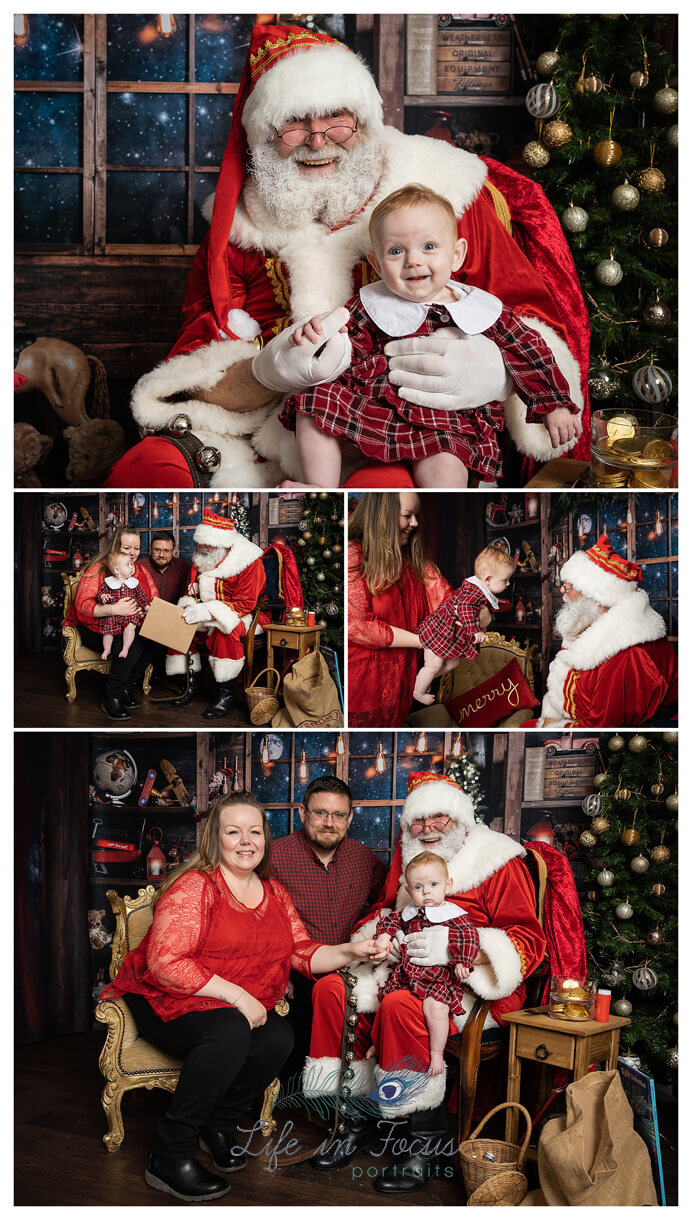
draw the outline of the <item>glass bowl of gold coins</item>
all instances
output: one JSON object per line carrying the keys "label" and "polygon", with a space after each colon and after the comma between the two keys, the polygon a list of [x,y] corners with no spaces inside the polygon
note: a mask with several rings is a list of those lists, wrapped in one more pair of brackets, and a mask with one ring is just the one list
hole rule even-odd
{"label": "glass bowl of gold coins", "polygon": [[552,975],[548,1011],[550,1016],[559,1019],[571,1021],[585,1021],[593,1018],[596,989],[596,983],[587,980],[586,976],[576,976]]}
{"label": "glass bowl of gold coins", "polygon": [[632,412],[626,409],[609,408],[596,411],[591,416],[591,452],[590,481],[595,487],[662,489],[677,485],[678,435],[678,422],[674,417],[661,414],[653,410]]}

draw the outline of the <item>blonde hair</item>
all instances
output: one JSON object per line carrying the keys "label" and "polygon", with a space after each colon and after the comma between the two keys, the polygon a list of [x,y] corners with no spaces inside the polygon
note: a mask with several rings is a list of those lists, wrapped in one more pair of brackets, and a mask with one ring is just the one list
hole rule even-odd
{"label": "blonde hair", "polygon": [[132,564],[134,570],[135,563],[130,556],[121,551],[116,552],[109,552],[106,556],[103,562],[103,569],[112,574],[115,572],[116,568],[120,561],[125,560]]}
{"label": "blonde hair", "polygon": [[208,817],[199,848],[190,859],[179,866],[169,875],[158,890],[152,902],[152,909],[164,893],[184,874],[194,869],[200,871],[211,870],[217,867],[220,862],[219,836],[220,816],[224,809],[241,804],[253,807],[261,814],[265,845],[263,859],[254,871],[263,880],[269,879],[271,871],[271,833],[266,812],[263,806],[252,793],[246,790],[242,790],[225,795],[217,801]]}
{"label": "blonde hair", "polygon": [[361,557],[349,566],[349,580],[365,579],[369,592],[377,595],[398,582],[405,564],[409,566],[416,579],[425,584],[440,575],[439,570],[426,554],[422,545],[418,526],[411,534],[406,548],[402,549],[399,539],[399,526],[400,504],[399,493],[367,493],[361,498],[349,520],[349,539],[361,543]]}
{"label": "blonde hair", "polygon": [[424,865],[434,863],[442,866],[447,877],[449,877],[448,867],[446,861],[439,855],[431,851],[426,850],[420,853],[409,862],[404,871],[404,876],[408,881],[409,873]]}
{"label": "blonde hair", "polygon": [[474,564],[474,573],[477,578],[482,578],[483,573],[498,574],[504,569],[513,571],[514,567],[513,559],[504,548],[498,545],[492,544],[483,549],[476,557]]}
{"label": "blonde hair", "polygon": [[388,195],[374,208],[370,218],[369,227],[370,239],[374,246],[375,240],[375,231],[380,221],[392,213],[399,210],[416,207],[427,204],[433,204],[438,206],[447,214],[453,229],[455,243],[458,237],[457,220],[452,203],[446,198],[420,183],[415,182],[402,187]]}

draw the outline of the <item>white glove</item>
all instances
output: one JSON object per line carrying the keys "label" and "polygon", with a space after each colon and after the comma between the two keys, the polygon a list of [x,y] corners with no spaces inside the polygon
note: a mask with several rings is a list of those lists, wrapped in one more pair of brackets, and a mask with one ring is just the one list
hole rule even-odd
{"label": "white glove", "polygon": [[411,933],[404,938],[407,945],[409,962],[417,966],[447,965],[449,960],[448,949],[449,929],[441,924],[416,933]]}
{"label": "white glove", "polygon": [[395,340],[385,345],[384,352],[389,359],[389,380],[396,387],[401,398],[416,405],[443,410],[473,410],[492,401],[504,401],[513,390],[513,382],[507,373],[499,348],[494,342],[483,335],[464,335],[455,328],[444,328],[431,335]]}
{"label": "white glove", "polygon": [[320,346],[307,342],[297,346],[290,345],[289,337],[297,327],[306,323],[308,318],[281,332],[273,339],[252,359],[252,372],[256,380],[266,387],[280,393],[293,393],[336,378],[350,365],[352,356],[351,342],[347,334],[339,332],[350,316],[343,306],[319,316],[323,322],[323,334]]}
{"label": "white glove", "polygon": [[213,617],[210,608],[204,603],[197,604],[185,607],[183,614],[184,621],[189,624],[201,623],[210,621]]}

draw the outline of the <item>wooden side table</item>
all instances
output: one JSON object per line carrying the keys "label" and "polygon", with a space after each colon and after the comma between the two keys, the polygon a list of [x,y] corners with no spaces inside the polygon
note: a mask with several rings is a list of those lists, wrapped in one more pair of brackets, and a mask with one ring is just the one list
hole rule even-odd
{"label": "wooden side table", "polygon": [[315,626],[297,625],[293,626],[279,623],[270,623],[263,629],[267,640],[267,668],[274,667],[274,648],[283,648],[298,650],[298,661],[304,657],[308,648],[313,648],[317,651],[320,646],[320,628]]}
{"label": "wooden side table", "polygon": [[[629,1018],[610,1016],[608,1022],[560,1020],[549,1016],[547,1006],[505,1013],[502,1018],[510,1024],[507,1101],[520,1101],[521,1070],[522,1060],[570,1070],[574,1080],[581,1078],[593,1063],[604,1062],[606,1070],[616,1069],[617,1064],[620,1030],[631,1023]],[[505,1137],[507,1141],[516,1142],[519,1115],[517,1109],[507,1111]]]}

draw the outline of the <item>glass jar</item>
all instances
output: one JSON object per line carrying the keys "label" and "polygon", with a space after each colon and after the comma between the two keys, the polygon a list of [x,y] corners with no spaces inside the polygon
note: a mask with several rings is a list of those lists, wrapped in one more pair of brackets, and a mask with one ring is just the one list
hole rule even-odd
{"label": "glass jar", "polygon": [[593,1019],[596,989],[595,982],[588,981],[587,976],[569,975],[551,976],[550,996],[548,1010],[550,1016],[560,1020],[581,1021]]}
{"label": "glass jar", "polygon": [[591,460],[590,481],[593,486],[615,488],[667,489],[677,485],[678,437],[678,420],[654,410],[633,412],[627,408],[608,408],[593,412],[591,418]]}

